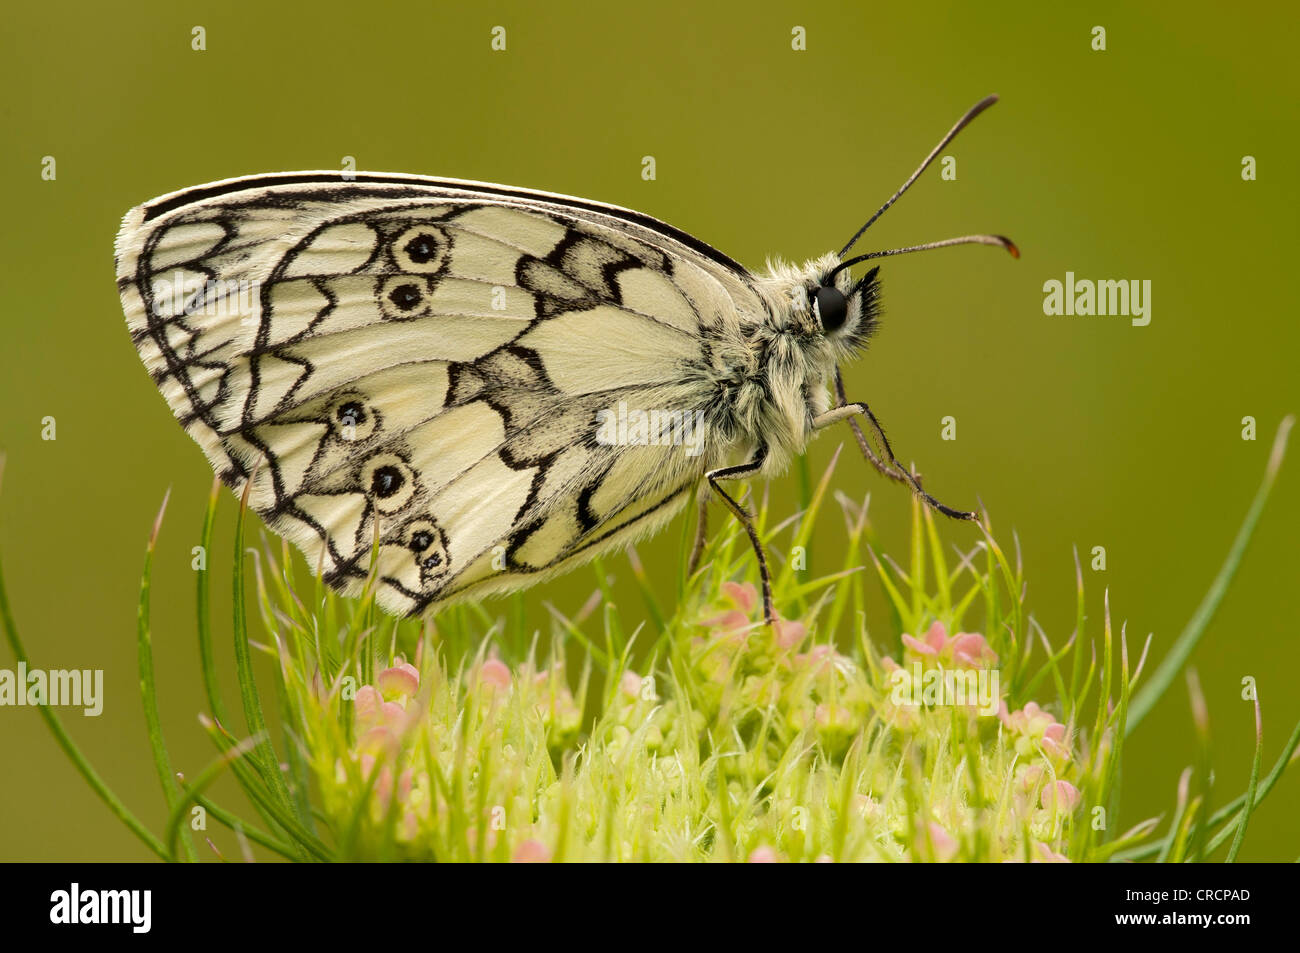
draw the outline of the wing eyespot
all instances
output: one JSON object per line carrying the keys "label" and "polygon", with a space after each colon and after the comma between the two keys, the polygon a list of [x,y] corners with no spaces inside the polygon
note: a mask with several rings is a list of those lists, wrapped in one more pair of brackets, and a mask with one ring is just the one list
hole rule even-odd
{"label": "wing eyespot", "polygon": [[420,224],[402,231],[391,243],[390,252],[395,264],[404,272],[424,274],[436,274],[442,270],[447,260],[451,244],[447,232],[440,228],[425,224]]}
{"label": "wing eyespot", "polygon": [[408,312],[414,309],[420,302],[423,296],[417,286],[412,283],[404,283],[395,286],[389,291],[387,297],[393,305],[403,312]]}
{"label": "wing eyespot", "polygon": [[411,466],[394,453],[377,455],[369,460],[362,469],[361,485],[374,508],[381,514],[389,515],[398,512],[410,502],[416,491],[416,476]]}
{"label": "wing eyespot", "polygon": [[381,314],[387,320],[407,320],[432,315],[431,297],[433,289],[431,279],[423,276],[401,275],[390,275],[380,281],[377,290],[377,296]]}
{"label": "wing eyespot", "polygon": [[412,522],[408,528],[408,543],[420,572],[422,586],[427,587],[446,574],[449,566],[444,536],[440,528],[431,519],[421,518]]}
{"label": "wing eyespot", "polygon": [[344,441],[351,442],[366,440],[374,434],[379,425],[378,414],[368,407],[363,397],[354,393],[338,398],[331,406],[328,416],[328,422],[337,438]]}
{"label": "wing eyespot", "polygon": [[371,476],[371,492],[382,499],[386,499],[397,494],[405,481],[404,476],[399,468],[389,465],[376,468]]}

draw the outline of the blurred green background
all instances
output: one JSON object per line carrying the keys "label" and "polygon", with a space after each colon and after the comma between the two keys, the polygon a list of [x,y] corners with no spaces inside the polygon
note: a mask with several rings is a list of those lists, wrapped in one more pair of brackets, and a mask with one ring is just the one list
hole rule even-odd
{"label": "blurred green background", "polygon": [[[126,802],[159,829],[164,815],[136,686],[135,607],[145,539],[165,489],[173,491],[156,561],[153,628],[163,717],[176,766],[194,775],[213,753],[195,720],[203,697],[193,634],[194,575],[190,567],[211,471],[151,385],[128,339],[113,282],[112,243],[120,216],[133,204],[184,186],[245,173],[340,167],[464,177],[570,193],[644,210],[695,234],[756,269],[770,254],[801,260],[841,246],[965,108],[992,91],[1004,99],[946,150],[957,159],[957,180],[942,181],[937,165],[862,241],[860,251],[986,230],[1012,235],[1024,252],[1020,262],[989,248],[948,249],[884,264],[886,320],[869,356],[846,371],[850,396],[870,401],[905,460],[917,460],[931,490],[951,505],[986,504],[1003,543],[1020,536],[1034,613],[1058,643],[1073,628],[1073,548],[1107,547],[1107,572],[1085,571],[1095,627],[1104,588],[1136,644],[1151,631],[1157,658],[1170,646],[1217,570],[1260,479],[1275,427],[1300,405],[1295,366],[1300,331],[1295,300],[1297,105],[1295,4],[1256,4],[1247,15],[1212,4],[1099,4],[1078,13],[1063,4],[659,3],[626,6],[432,3],[200,4],[149,1],[129,5],[11,4],[0,43],[4,199],[0,449],[6,453],[0,534],[9,593],[35,666],[105,669],[107,701],[99,719],[64,712],[71,731]],[[1194,659],[1209,703],[1219,804],[1246,789],[1254,722],[1240,679],[1259,680],[1268,766],[1300,714],[1295,608],[1300,462],[1292,454],[1237,581]],[[0,709],[0,859],[144,859],[149,856],[77,778],[32,709]],[[1178,773],[1195,755],[1186,689],[1181,680],[1128,748],[1121,829],[1173,806]],[[1042,284],[1070,270],[1080,277],[1150,279],[1153,321],[1141,329],[1118,317],[1045,317]],[[1300,852],[1299,779],[1290,775],[1253,820],[1242,858],[1294,860]],[[858,498],[867,491],[885,549],[905,554],[909,496],[869,470],[846,452],[834,485]],[[640,551],[667,595],[676,580],[680,522]],[[528,595],[574,611],[593,588],[585,569]],[[641,609],[622,557],[609,561],[629,615]],[[228,607],[228,558],[216,555],[216,613]],[[814,444],[810,463],[817,474],[848,430]],[[810,554],[813,570],[838,563],[832,532]],[[216,553],[228,553],[233,505],[224,495]],[[793,477],[771,487],[778,512],[794,507]],[[978,537],[967,525],[944,528],[965,549]],[[1242,156],[1257,157],[1258,181],[1241,180]],[[507,51],[489,49],[493,26],[506,26]],[[1107,28],[1107,51],[1091,50],[1093,26]],[[957,418],[957,440],[940,439],[943,416]],[[794,26],[807,28],[807,51],[791,51]],[[641,180],[644,155],[656,156],[657,180]],[[57,179],[42,181],[42,156],[56,157]],[[41,440],[43,417],[57,418],[57,440]],[[1242,440],[1243,416],[1258,421],[1258,440]],[[206,52],[190,49],[195,25],[206,28]]]}

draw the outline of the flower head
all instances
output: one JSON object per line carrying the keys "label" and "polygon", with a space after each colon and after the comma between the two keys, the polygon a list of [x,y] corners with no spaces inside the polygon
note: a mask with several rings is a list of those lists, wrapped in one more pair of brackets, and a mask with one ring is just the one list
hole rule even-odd
{"label": "flower head", "polygon": [[936,620],[921,640],[905,633],[900,637],[905,647],[904,656],[907,661],[919,660],[925,665],[939,665],[945,668],[982,668],[997,665],[998,657],[981,634],[960,632],[949,637],[944,624]]}

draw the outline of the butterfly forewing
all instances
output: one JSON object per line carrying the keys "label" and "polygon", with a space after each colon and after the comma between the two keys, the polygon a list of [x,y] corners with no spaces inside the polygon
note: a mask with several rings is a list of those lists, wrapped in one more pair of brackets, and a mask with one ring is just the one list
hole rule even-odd
{"label": "butterfly forewing", "polygon": [[705,457],[679,444],[629,446],[597,439],[597,416],[617,406],[702,411],[714,396],[708,384],[709,334],[725,314],[761,308],[746,273],[723,255],[639,214],[558,196],[403,177],[348,182],[315,174],[224,182],[165,197],[129,212],[118,239],[118,282],[135,346],[173,411],[227,483],[239,490],[253,474],[250,503],[271,527],[296,543],[337,589],[359,592],[377,539],[378,598],[391,611],[414,614],[452,597],[523,585],[657,528],[684,502],[704,471]]}

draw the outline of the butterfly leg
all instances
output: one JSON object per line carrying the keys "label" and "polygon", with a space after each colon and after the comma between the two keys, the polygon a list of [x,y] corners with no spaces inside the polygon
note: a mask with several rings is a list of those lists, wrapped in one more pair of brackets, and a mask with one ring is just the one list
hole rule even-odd
{"label": "butterfly leg", "polygon": [[[925,491],[917,477],[905,468],[896,458],[880,424],[868,406],[861,401],[836,407],[814,419],[811,424],[816,431],[844,420],[856,423],[855,417],[861,415],[865,420],[883,449],[885,455],[892,466],[927,504],[944,515],[956,519],[975,521],[979,520],[979,513],[957,510],[943,504]],[[882,469],[882,473],[897,479],[894,475]]]}
{"label": "butterfly leg", "polygon": [[699,495],[697,507],[697,523],[696,532],[691,552],[689,557],[687,569],[688,577],[693,576],[697,569],[705,547],[707,531],[707,491],[702,489]]}
{"label": "butterfly leg", "polygon": [[708,471],[705,475],[712,490],[717,493],[723,503],[744,527],[757,557],[760,573],[765,624],[773,627],[776,621],[771,590],[770,575],[764,552],[755,527],[753,516],[718,484],[721,479],[743,479],[760,471],[764,460],[761,450],[754,460],[747,463]]}
{"label": "butterfly leg", "polygon": [[[886,477],[901,483],[910,484],[906,473],[883,462],[872,448],[857,420],[851,417],[848,422],[858,445],[865,459],[879,472]],[[840,406],[846,406],[848,402],[840,371],[836,367],[835,380],[835,387]]]}

